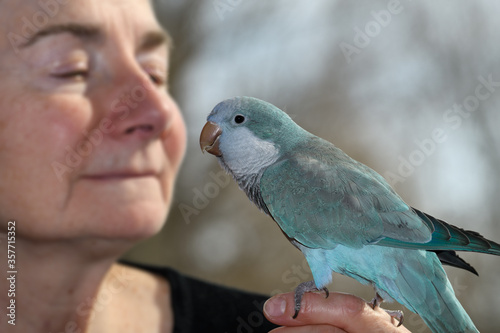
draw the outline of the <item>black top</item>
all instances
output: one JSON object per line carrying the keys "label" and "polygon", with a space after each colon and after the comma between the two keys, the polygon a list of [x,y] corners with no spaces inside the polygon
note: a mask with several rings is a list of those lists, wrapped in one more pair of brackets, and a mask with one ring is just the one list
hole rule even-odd
{"label": "black top", "polygon": [[169,281],[172,295],[171,299],[174,315],[174,333],[206,332],[227,333],[255,333],[266,332],[277,327],[266,319],[263,313],[263,304],[269,297],[209,283],[185,276],[170,268],[120,261],[123,264],[142,269],[163,277]]}

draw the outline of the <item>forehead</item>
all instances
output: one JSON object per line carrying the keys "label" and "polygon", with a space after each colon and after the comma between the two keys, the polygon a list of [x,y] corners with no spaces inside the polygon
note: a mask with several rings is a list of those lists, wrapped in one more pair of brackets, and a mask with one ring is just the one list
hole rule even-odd
{"label": "forehead", "polygon": [[53,25],[72,23],[100,26],[104,33],[111,31],[116,35],[136,39],[145,31],[152,30],[161,30],[148,0],[48,0],[44,1],[32,0],[0,0],[0,22],[2,22],[0,30],[0,47],[3,48],[23,39],[27,39],[34,34]]}

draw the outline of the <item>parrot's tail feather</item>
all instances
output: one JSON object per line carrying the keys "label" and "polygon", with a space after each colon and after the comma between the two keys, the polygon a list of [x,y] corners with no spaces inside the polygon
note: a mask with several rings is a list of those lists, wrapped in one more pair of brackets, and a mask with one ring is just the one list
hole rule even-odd
{"label": "parrot's tail feather", "polygon": [[500,255],[500,244],[485,238],[477,232],[463,229],[449,224],[442,220],[437,219],[430,215],[413,208],[413,209],[429,226],[429,221],[435,230],[432,236],[432,240],[428,243],[425,244],[431,246],[437,246],[433,249],[439,249],[438,246],[445,245],[445,249],[464,251],[469,251],[486,253],[496,255]]}
{"label": "parrot's tail feather", "polygon": [[468,263],[466,261],[459,257],[455,251],[437,250],[428,250],[437,254],[438,257],[442,264],[448,265],[454,267],[463,269],[468,271],[476,275],[478,275],[478,274],[474,267],[473,267]]}
{"label": "parrot's tail feather", "polygon": [[[454,292],[445,272],[437,262],[438,258],[432,253],[426,251],[426,256],[416,257],[411,258],[412,265],[402,265],[399,267],[400,275],[396,278],[394,282],[399,291],[393,297],[410,309],[418,313],[429,327],[434,333],[457,332],[465,333],[474,332],[478,332],[470,318],[456,297]],[[426,276],[422,280],[422,274]]]}

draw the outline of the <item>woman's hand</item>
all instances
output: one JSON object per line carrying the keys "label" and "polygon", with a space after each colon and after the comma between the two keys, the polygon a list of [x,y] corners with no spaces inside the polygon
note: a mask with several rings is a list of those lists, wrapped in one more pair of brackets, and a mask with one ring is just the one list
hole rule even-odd
{"label": "woman's hand", "polygon": [[370,306],[362,299],[353,295],[338,293],[331,293],[327,299],[323,293],[306,293],[302,299],[301,308],[297,318],[293,320],[294,308],[294,292],[276,295],[268,300],[264,306],[264,313],[268,320],[278,325],[284,326],[271,331],[278,333],[292,333],[305,332],[312,333],[316,332],[353,333],[377,332],[406,333],[410,332],[403,326],[397,327],[398,323],[395,319],[391,318],[386,312],[378,307],[374,309]]}

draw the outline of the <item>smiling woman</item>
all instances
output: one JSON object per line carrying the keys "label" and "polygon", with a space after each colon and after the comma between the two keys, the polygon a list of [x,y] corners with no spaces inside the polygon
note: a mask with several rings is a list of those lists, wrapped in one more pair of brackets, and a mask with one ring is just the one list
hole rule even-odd
{"label": "smiling woman", "polygon": [[[262,309],[264,297],[211,285],[184,277],[169,269],[117,263],[117,259],[134,244],[157,233],[164,224],[172,199],[173,188],[186,147],[186,129],[179,109],[166,88],[170,39],[168,34],[160,27],[147,0],[19,1],[0,1],[1,36],[0,41],[0,174],[0,219],[2,234],[7,235],[7,223],[15,220],[15,260],[19,271],[15,283],[15,294],[0,293],[1,332],[163,332],[236,331],[248,326],[245,320],[249,318],[255,331],[266,331],[275,326],[264,320]],[[373,326],[379,321],[382,328],[395,329],[384,311],[364,311],[367,305],[353,296],[333,297],[331,301],[309,295],[304,300],[304,313],[300,320],[290,322],[292,307],[283,303],[288,294],[266,306],[266,315],[277,323],[293,326],[336,323],[346,329],[357,315]],[[14,302],[17,315],[14,326],[6,321],[4,310]],[[350,315],[339,317],[344,305],[356,309]],[[1,248],[0,261],[7,264],[9,258],[6,249]],[[1,279],[0,290],[8,290],[9,280]],[[351,331],[363,331],[360,325]]]}
{"label": "smiling woman", "polygon": [[[23,190],[22,184],[38,184],[38,190],[25,193],[10,205],[11,209],[21,206],[37,204],[36,219],[45,221],[20,232],[43,233],[52,238],[56,232],[68,236],[103,233],[113,237],[118,230],[131,237],[150,235],[159,229],[167,211],[176,174],[184,151],[185,131],[179,110],[165,89],[167,71],[168,39],[156,21],[147,3],[134,2],[117,5],[111,2],[91,6],[67,5],[44,27],[32,35],[19,49],[19,54],[6,50],[11,63],[2,62],[12,76],[12,81],[4,80],[4,105],[11,105],[1,116],[17,126],[10,126],[2,133],[11,139],[1,154],[7,154],[14,150],[20,158],[2,160],[19,166],[16,171],[24,175],[15,180],[19,191]],[[34,152],[28,154],[18,149],[32,152],[33,145],[17,145],[26,139],[22,132],[29,132],[29,139],[40,143]],[[24,160],[34,159],[34,153],[39,159],[36,173],[20,166],[33,164]],[[94,133],[95,138],[101,131],[103,138],[92,143],[85,133]],[[134,221],[134,228],[124,228],[123,220]],[[106,194],[108,205],[104,206],[99,201]],[[89,216],[101,226],[97,229],[89,221]],[[30,16],[30,6],[25,6],[26,17]],[[110,207],[118,208],[113,215],[109,215]],[[40,198],[40,191],[52,193]],[[108,224],[100,223],[101,217],[106,217]],[[34,210],[25,210],[25,214],[31,214]],[[49,222],[56,228],[46,228]],[[126,219],[131,214],[138,218]],[[69,228],[68,219],[74,221]],[[74,219],[80,219],[87,223],[80,223]],[[11,176],[4,183],[15,179]]]}

